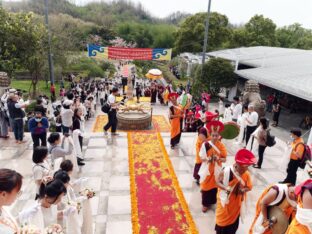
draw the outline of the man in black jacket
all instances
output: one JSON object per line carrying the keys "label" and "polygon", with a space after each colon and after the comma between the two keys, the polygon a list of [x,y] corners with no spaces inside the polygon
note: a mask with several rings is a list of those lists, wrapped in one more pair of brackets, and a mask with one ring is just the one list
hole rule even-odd
{"label": "man in black jacket", "polygon": [[7,106],[8,104],[8,109],[11,120],[11,122],[13,126],[11,126],[13,130],[16,141],[18,144],[24,143],[23,139],[24,131],[24,124],[23,119],[25,116],[25,112],[21,109],[24,108],[28,105],[18,103],[18,96],[15,94],[11,94],[8,100]]}

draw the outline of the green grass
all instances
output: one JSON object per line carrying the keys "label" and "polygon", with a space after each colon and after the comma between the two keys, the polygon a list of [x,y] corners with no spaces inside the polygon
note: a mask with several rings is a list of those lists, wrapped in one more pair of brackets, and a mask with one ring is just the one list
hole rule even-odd
{"label": "green grass", "polygon": [[[24,94],[25,95],[29,96],[29,90],[31,84],[31,80],[11,80],[11,87],[17,89],[19,89],[25,91]],[[50,85],[46,86],[46,81],[39,81],[37,85],[37,96],[42,95],[46,95],[49,97],[51,96],[50,91]],[[55,87],[56,93],[56,97],[59,97],[60,84],[56,82]],[[69,86],[69,82],[66,81],[64,82],[65,88]],[[32,92],[32,88],[30,91],[31,92]]]}

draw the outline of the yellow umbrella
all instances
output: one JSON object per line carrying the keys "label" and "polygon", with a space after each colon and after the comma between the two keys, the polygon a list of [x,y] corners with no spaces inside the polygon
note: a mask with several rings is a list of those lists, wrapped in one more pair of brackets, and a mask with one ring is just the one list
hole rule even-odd
{"label": "yellow umbrella", "polygon": [[150,69],[146,75],[145,74],[146,78],[150,79],[155,80],[163,78],[162,72],[158,69],[151,69],[151,71]]}

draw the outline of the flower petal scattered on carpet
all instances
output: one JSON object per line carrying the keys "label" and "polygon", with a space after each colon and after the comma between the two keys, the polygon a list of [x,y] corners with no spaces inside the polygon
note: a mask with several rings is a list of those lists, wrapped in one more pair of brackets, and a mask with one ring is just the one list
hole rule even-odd
{"label": "flower petal scattered on carpet", "polygon": [[129,154],[130,182],[132,211],[133,233],[173,233],[177,234],[194,233],[198,233],[189,211],[177,179],[175,173],[159,132],[128,132],[128,138]]}

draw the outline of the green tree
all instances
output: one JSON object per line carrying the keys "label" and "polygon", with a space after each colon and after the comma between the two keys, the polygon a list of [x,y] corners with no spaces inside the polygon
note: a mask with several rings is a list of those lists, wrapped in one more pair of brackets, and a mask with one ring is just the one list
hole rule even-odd
{"label": "green tree", "polygon": [[161,25],[155,25],[151,27],[151,32],[153,36],[153,43],[152,47],[157,48],[173,48],[175,39],[174,36],[175,30],[176,32],[176,27],[171,25],[159,24]]}
{"label": "green tree", "polygon": [[32,96],[36,96],[36,86],[44,71],[46,58],[45,47],[47,43],[46,40],[47,33],[44,25],[37,20],[32,13],[22,13],[14,14],[5,12],[1,7],[0,9],[0,18],[4,19],[0,21],[0,43],[1,47],[0,56],[0,69],[8,72],[12,76],[16,69],[24,69],[28,70],[32,78]]}
{"label": "green tree", "polygon": [[248,46],[275,46],[277,43],[275,35],[276,25],[271,19],[267,18],[266,18],[262,15],[255,15],[255,16],[251,18],[247,24],[246,23],[245,28],[247,35]]}
{"label": "green tree", "polygon": [[153,43],[153,38],[152,34],[149,29],[145,26],[138,25],[136,29],[133,34],[133,42],[135,42],[139,48],[144,48],[151,47]]}
{"label": "green tree", "polygon": [[221,88],[229,88],[234,86],[236,82],[236,78],[234,72],[234,68],[232,64],[228,61],[220,58],[211,58],[204,66],[202,71],[202,66],[198,66],[195,75],[195,80],[193,88],[193,93],[197,98],[203,91],[207,91],[212,94],[215,95],[219,93]]}
{"label": "green tree", "polygon": [[21,14],[17,14],[15,24],[21,28],[19,33],[20,40],[18,49],[23,51],[20,61],[21,66],[27,70],[28,70],[32,78],[32,82],[30,88],[30,90],[32,86],[32,97],[36,97],[37,85],[40,79],[42,79],[45,70],[47,58],[47,33],[45,25],[37,21],[33,14],[29,13],[27,14],[23,13]]}
{"label": "green tree", "polygon": [[[201,52],[203,44],[204,38],[205,24],[207,13],[199,13],[185,19],[178,30],[176,34],[175,49],[177,53],[186,52]],[[223,44],[228,41],[231,36],[231,28],[229,27],[229,23],[228,18],[224,15],[214,12],[210,16],[210,20],[208,40],[208,51],[217,49],[222,48]]]}
{"label": "green tree", "polygon": [[247,46],[249,45],[248,36],[247,30],[243,27],[239,27],[241,28],[237,28],[233,29],[233,32],[229,47],[234,48],[240,47]]}
{"label": "green tree", "polygon": [[20,51],[17,50],[18,45],[13,38],[17,36],[12,33],[18,29],[14,29],[14,17],[3,9],[4,8],[0,8],[0,71],[4,71],[8,73],[10,77],[13,75],[13,71],[17,68],[19,63],[19,59],[18,59]]}
{"label": "green tree", "polygon": [[277,29],[276,32],[276,36],[278,43],[280,47],[289,48],[312,49],[312,43],[311,45],[312,39],[312,31],[304,28],[300,25],[301,24],[296,23],[291,25]]}

